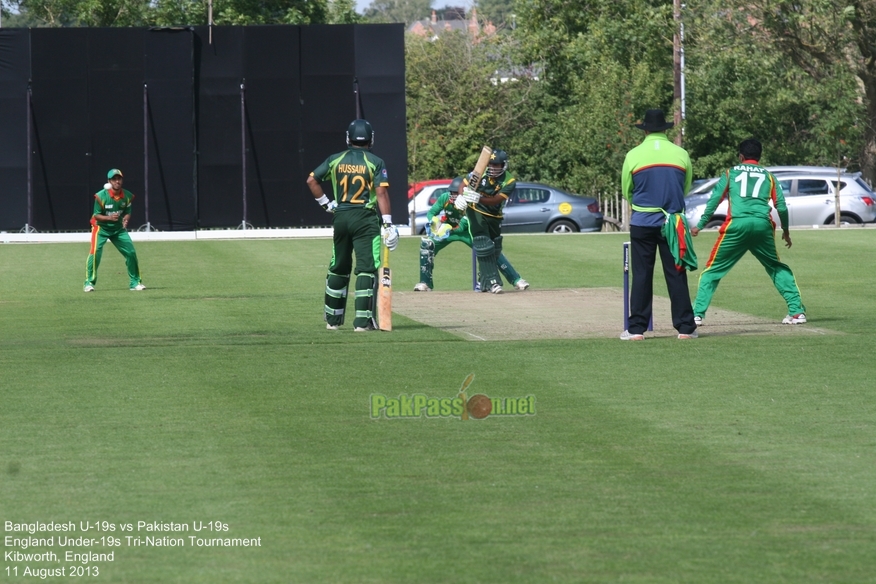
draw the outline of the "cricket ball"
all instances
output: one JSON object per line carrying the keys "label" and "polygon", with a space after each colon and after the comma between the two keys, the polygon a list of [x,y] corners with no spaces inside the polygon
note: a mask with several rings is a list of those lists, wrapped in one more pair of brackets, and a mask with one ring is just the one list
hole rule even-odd
{"label": "cricket ball", "polygon": [[492,402],[490,398],[483,394],[476,394],[469,399],[467,403],[467,409],[472,418],[478,419],[482,419],[488,416],[492,410]]}

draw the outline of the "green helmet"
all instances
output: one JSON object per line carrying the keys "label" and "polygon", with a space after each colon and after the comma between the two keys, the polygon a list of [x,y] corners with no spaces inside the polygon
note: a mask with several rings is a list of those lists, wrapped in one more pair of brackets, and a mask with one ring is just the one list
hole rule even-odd
{"label": "green helmet", "polygon": [[487,173],[490,177],[495,178],[499,177],[506,171],[508,164],[508,154],[503,150],[497,149],[493,151],[489,161]]}
{"label": "green helmet", "polygon": [[348,146],[356,145],[357,146],[366,146],[370,148],[374,142],[374,133],[371,125],[367,120],[361,119],[357,119],[350,123],[346,135],[346,141]]}

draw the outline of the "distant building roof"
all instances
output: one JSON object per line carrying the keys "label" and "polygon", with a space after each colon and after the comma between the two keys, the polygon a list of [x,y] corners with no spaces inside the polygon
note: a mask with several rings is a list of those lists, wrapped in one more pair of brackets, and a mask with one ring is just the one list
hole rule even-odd
{"label": "distant building roof", "polygon": [[438,20],[436,11],[432,10],[431,18],[413,22],[408,29],[409,32],[423,36],[436,37],[445,32],[450,31],[466,31],[476,36],[482,33],[487,34],[491,34],[495,31],[495,27],[488,23],[482,28],[478,22],[476,9],[473,9],[470,18],[463,20],[458,19],[446,20]]}

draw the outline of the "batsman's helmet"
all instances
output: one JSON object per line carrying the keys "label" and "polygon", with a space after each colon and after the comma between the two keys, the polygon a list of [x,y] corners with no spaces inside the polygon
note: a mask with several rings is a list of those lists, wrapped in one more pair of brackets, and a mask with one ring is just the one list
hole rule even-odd
{"label": "batsman's helmet", "polygon": [[374,133],[371,125],[367,120],[361,119],[357,119],[350,123],[346,135],[346,141],[348,146],[354,145],[359,146],[373,146],[374,140]]}
{"label": "batsman's helmet", "polygon": [[455,198],[459,191],[461,186],[464,182],[464,178],[460,176],[453,179],[448,188],[451,197]]}
{"label": "batsman's helmet", "polygon": [[495,178],[501,176],[507,168],[508,164],[508,154],[503,149],[495,149],[492,154],[489,161],[487,173],[489,176]]}

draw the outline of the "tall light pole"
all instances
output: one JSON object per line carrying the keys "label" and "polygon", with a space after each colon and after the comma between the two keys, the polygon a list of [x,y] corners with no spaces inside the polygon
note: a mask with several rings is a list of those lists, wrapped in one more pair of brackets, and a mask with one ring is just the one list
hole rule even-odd
{"label": "tall light pole", "polygon": [[683,128],[682,123],[685,117],[684,59],[684,50],[683,46],[684,36],[684,31],[681,13],[683,6],[680,0],[673,0],[673,15],[675,26],[673,38],[673,63],[674,91],[673,100],[674,120],[675,126],[679,129],[674,140],[677,145],[681,146],[683,141]]}

